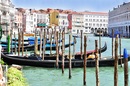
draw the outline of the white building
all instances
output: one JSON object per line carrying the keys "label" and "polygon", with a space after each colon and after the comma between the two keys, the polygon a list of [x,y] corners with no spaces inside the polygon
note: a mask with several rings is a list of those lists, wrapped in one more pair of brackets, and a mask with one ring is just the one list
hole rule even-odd
{"label": "white building", "polygon": [[113,8],[113,10],[111,11],[109,11],[109,24],[108,28],[110,28],[108,30],[109,34],[112,34],[112,28],[114,31],[114,33],[119,33],[126,37],[130,37],[130,2],[126,3],[121,4],[123,5],[118,5],[118,7],[117,8]]}
{"label": "white building", "polygon": [[48,28],[47,27],[49,24],[49,14],[47,13],[43,10],[38,10],[37,13],[37,20],[36,25],[39,23],[45,23],[47,26],[44,28]]}
{"label": "white building", "polygon": [[22,15],[25,16],[25,23],[26,21],[25,29],[26,27],[25,31],[28,32],[32,32],[33,30],[33,25],[34,27],[33,22],[33,15],[31,14],[31,10],[30,9],[26,9],[24,14]]}
{"label": "white building", "polygon": [[38,31],[40,28],[37,27],[37,24],[40,23],[46,23],[46,25],[49,25],[49,15],[45,12],[38,10],[31,9],[27,9],[25,14],[26,18],[26,32],[30,32],[35,31],[36,27]]}
{"label": "white building", "polygon": [[107,32],[108,24],[108,13],[98,12],[76,12],[72,13],[72,33],[80,33],[82,29],[83,33],[94,33],[98,30],[100,29],[101,30],[104,32]]}
{"label": "white building", "polygon": [[83,20],[84,24],[85,32],[88,33],[94,33],[98,30],[100,29],[101,30],[105,32],[107,32],[108,22],[108,13],[98,12],[85,12],[81,13],[84,14],[84,22]]}
{"label": "white building", "polygon": [[68,14],[63,13],[59,13],[59,29],[63,30],[64,28],[66,34],[68,31]]}
{"label": "white building", "polygon": [[84,24],[83,20],[84,22],[84,15],[80,13],[76,12],[73,12],[72,15],[72,33],[74,33],[79,34],[82,30],[84,34],[85,33]]}
{"label": "white building", "polygon": [[10,0],[0,0],[0,23],[2,24],[2,28],[3,32],[7,32],[9,30],[13,27],[14,16],[15,10],[14,6],[11,2]]}

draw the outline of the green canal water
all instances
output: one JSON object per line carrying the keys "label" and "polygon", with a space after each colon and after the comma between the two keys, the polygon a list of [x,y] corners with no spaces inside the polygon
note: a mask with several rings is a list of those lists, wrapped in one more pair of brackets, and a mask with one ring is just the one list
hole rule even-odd
{"label": "green canal water", "polygon": [[[70,69],[66,68],[63,75],[62,74],[62,70],[60,69],[52,68],[48,68],[34,67],[24,66],[23,68],[23,72],[26,79],[29,84],[29,86],[83,86],[83,68],[72,68],[72,77],[73,78],[69,79],[69,70]],[[99,74],[100,86],[114,86],[114,67],[100,67],[99,70]],[[96,86],[95,68],[96,67],[90,68],[87,67],[86,80],[86,82],[87,86]],[[103,53],[102,54],[102,58],[106,56],[111,56],[112,49],[111,48],[112,39],[107,37],[102,37],[101,40],[101,45],[103,46],[106,41],[107,45],[107,50]],[[87,35],[87,50],[91,50],[95,49],[95,40],[98,40],[99,38],[100,37],[95,37],[92,35]],[[118,72],[118,86],[124,86],[124,67],[120,67],[119,65]],[[122,52],[123,54],[123,49],[126,48],[128,53],[130,54],[130,49],[129,42],[130,44],[130,39],[122,39]],[[80,38],[77,38],[76,48],[76,52],[80,51]],[[130,84],[130,62],[128,63],[129,71],[129,86]],[[69,42],[68,35],[66,35],[66,43],[68,43]],[[64,51],[67,53],[68,53],[68,48]],[[73,50],[73,47],[71,47],[71,50]]]}

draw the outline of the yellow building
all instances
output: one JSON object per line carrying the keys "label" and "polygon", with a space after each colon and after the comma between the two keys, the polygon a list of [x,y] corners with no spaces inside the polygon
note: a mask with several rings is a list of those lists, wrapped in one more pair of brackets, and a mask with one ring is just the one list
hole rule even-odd
{"label": "yellow building", "polygon": [[49,20],[50,18],[50,26],[54,26],[52,25],[57,26],[59,25],[59,12],[56,10],[52,10],[50,13]]}

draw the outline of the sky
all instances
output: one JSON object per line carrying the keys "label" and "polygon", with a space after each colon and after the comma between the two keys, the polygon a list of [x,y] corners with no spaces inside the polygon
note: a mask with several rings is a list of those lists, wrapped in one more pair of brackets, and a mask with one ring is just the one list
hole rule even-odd
{"label": "sky", "polygon": [[41,9],[45,9],[49,8],[58,9],[69,10],[80,11],[78,12],[82,11],[86,11],[99,12],[108,12],[108,11],[113,9],[113,8],[118,6],[119,5],[123,4],[123,2],[130,2],[130,0],[11,0],[13,4],[14,4],[16,8],[20,7],[21,8]]}

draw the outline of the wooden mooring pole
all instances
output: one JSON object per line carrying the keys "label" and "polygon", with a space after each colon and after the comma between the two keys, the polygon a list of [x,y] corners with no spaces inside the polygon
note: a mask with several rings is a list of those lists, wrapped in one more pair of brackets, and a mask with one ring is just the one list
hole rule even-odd
{"label": "wooden mooring pole", "polygon": [[86,86],[86,65],[87,61],[86,52],[86,45],[87,47],[86,40],[86,36],[84,36],[84,68],[83,81],[83,85]]}
{"label": "wooden mooring pole", "polygon": [[62,33],[62,74],[64,74],[64,56],[65,50],[64,52],[65,46],[64,48],[65,40],[64,42],[65,36],[65,34],[63,30]]}
{"label": "wooden mooring pole", "polygon": [[42,42],[43,37],[42,33],[43,35],[43,30],[41,28],[40,37],[40,57],[42,57]]}
{"label": "wooden mooring pole", "polygon": [[76,41],[76,37],[74,37],[73,41],[74,39],[73,51],[73,58],[75,58],[75,47]]}
{"label": "wooden mooring pole", "polygon": [[99,75],[99,63],[98,50],[98,42],[99,41],[95,40],[95,48],[96,52],[95,55],[95,59],[96,71],[96,86],[100,86]]}
{"label": "wooden mooring pole", "polygon": [[114,58],[114,29],[112,29],[112,58]]}
{"label": "wooden mooring pole", "polygon": [[128,81],[129,83],[128,77],[128,73],[129,75],[128,70],[128,56],[127,51],[128,50],[124,49],[124,86],[128,86]]}
{"label": "wooden mooring pole", "polygon": [[81,42],[80,40],[81,44],[80,48],[81,54],[81,59],[82,57],[82,43],[83,31],[81,29]]}
{"label": "wooden mooring pole", "polygon": [[71,35],[69,33],[69,78],[70,80],[72,76],[71,75]]}
{"label": "wooden mooring pole", "polygon": [[18,56],[20,56],[20,52],[21,44],[21,35],[19,31],[18,34]]}
{"label": "wooden mooring pole", "polygon": [[121,58],[120,62],[121,60],[121,68],[122,66],[122,61],[121,56],[122,58],[121,53],[121,36],[122,38],[121,33],[119,39],[119,43],[120,47],[119,45],[120,49],[119,51],[120,55],[120,60]]}
{"label": "wooden mooring pole", "polygon": [[22,56],[24,56],[24,31],[22,29]]}
{"label": "wooden mooring pole", "polygon": [[50,36],[51,34],[50,39],[50,44],[51,42],[50,47],[50,53],[52,56],[52,36],[54,36],[53,33],[53,29],[52,29],[51,33]]}
{"label": "wooden mooring pole", "polygon": [[34,50],[34,54],[37,54],[38,50],[38,39],[36,35],[35,37],[35,44],[34,48],[35,46]]}
{"label": "wooden mooring pole", "polygon": [[[100,31],[99,34],[100,32],[99,39],[99,49],[101,49],[101,29]],[[101,50],[99,50],[99,57],[101,60]]]}
{"label": "wooden mooring pole", "polygon": [[42,56],[42,60],[44,60],[44,56],[46,48],[46,29],[44,27],[44,31],[43,40],[44,38],[43,43],[43,47],[42,45],[43,49]]}
{"label": "wooden mooring pole", "polygon": [[59,60],[59,53],[58,40],[58,32],[56,32],[56,68],[60,67],[59,66],[58,62]]}
{"label": "wooden mooring pole", "polygon": [[115,55],[114,68],[114,86],[118,86],[118,36],[117,34],[115,41]]}

